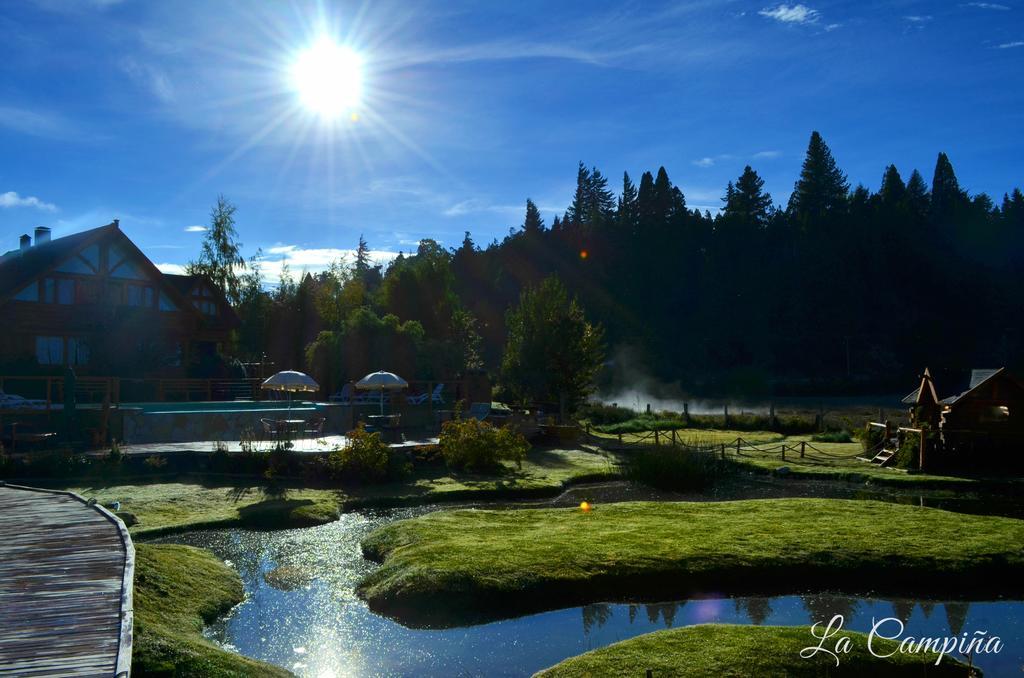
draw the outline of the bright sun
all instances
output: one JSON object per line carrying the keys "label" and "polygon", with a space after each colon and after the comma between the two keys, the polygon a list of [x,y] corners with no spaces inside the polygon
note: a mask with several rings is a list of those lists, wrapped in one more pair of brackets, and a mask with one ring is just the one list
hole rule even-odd
{"label": "bright sun", "polygon": [[299,54],[291,68],[291,79],[304,107],[326,119],[335,119],[357,107],[362,97],[362,75],[363,63],[361,57],[352,49],[338,44],[328,38],[321,38],[311,46]]}

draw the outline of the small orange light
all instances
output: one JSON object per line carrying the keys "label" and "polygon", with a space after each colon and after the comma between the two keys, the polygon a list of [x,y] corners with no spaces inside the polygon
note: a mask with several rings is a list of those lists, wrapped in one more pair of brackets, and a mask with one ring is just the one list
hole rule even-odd
{"label": "small orange light", "polygon": [[588,251],[584,249],[582,250],[581,250],[579,255],[581,259],[586,259],[588,256]]}
{"label": "small orange light", "polygon": [[591,506],[588,501],[583,501],[580,505],[580,509],[584,512],[588,512],[591,510]]}

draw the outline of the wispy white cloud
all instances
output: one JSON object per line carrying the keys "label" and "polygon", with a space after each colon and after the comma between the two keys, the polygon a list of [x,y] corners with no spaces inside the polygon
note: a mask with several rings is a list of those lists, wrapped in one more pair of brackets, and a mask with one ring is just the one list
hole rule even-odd
{"label": "wispy white cloud", "polygon": [[929,22],[933,20],[933,16],[929,15],[911,15],[903,17],[908,21],[912,23],[925,23]]}
{"label": "wispy white cloud", "polygon": [[714,156],[707,156],[692,161],[692,164],[701,168],[710,168],[723,161],[738,160],[742,160],[748,157],[752,159],[773,159],[781,156],[781,152],[777,150],[767,150],[749,154],[739,154],[725,153]]}
{"label": "wispy white cloud", "polygon": [[443,210],[442,214],[449,217],[462,216],[469,214],[486,212],[490,213],[509,214],[517,214],[525,212],[525,205],[493,204],[481,199],[472,198],[470,199],[459,201]]}
{"label": "wispy white cloud", "polygon": [[51,203],[45,202],[34,196],[20,196],[17,192],[9,191],[0,195],[0,207],[5,208],[31,207],[42,211],[51,212],[57,211],[57,206]]}
{"label": "wispy white cloud", "polygon": [[184,231],[188,233],[196,233],[205,232],[209,229],[205,226],[199,225],[191,225],[184,228]]}
{"label": "wispy white cloud", "polygon": [[1024,46],[1024,41],[1014,41],[1010,42],[1004,43],[997,45],[997,49],[1005,49],[1018,48]]}
{"label": "wispy white cloud", "polygon": [[698,167],[705,168],[711,167],[715,165],[715,159],[711,157],[704,157],[697,160],[694,160],[692,164]]}
{"label": "wispy white cloud", "polygon": [[151,64],[140,62],[130,57],[125,57],[120,62],[120,68],[127,76],[139,86],[146,90],[163,103],[170,103],[176,99],[174,87],[166,73]]}
{"label": "wispy white cloud", "polygon": [[812,24],[818,22],[821,16],[819,11],[802,4],[789,5],[785,4],[781,4],[773,8],[765,8],[757,12],[762,16],[784,23],[805,24]]}
{"label": "wispy white cloud", "polygon": [[[293,277],[298,277],[302,272],[317,273],[327,270],[333,262],[351,262],[355,259],[356,249],[322,248],[306,248],[296,245],[281,244],[266,249],[263,258],[258,261],[265,282],[275,282],[279,279],[284,266],[287,265]],[[370,250],[369,257],[375,263],[386,264],[398,256],[398,252],[382,250]]]}
{"label": "wispy white cloud", "polygon": [[841,27],[843,25],[840,23],[832,23],[825,26],[824,29],[827,32],[831,32]]}
{"label": "wispy white cloud", "polygon": [[59,140],[76,140],[82,137],[81,131],[75,124],[59,115],[53,113],[8,106],[0,106],[0,126],[19,133],[44,138]]}
{"label": "wispy white cloud", "polygon": [[991,10],[1003,11],[1007,11],[1011,10],[1011,7],[1003,4],[984,2],[970,2],[960,6]]}
{"label": "wispy white cloud", "polygon": [[772,159],[780,157],[782,155],[781,151],[775,150],[768,150],[755,153],[752,157],[756,159]]}

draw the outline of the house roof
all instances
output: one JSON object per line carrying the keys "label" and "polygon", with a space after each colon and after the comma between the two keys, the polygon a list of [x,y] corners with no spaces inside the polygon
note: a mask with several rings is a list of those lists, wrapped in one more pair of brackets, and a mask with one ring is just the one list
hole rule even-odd
{"label": "house roof", "polygon": [[183,298],[187,298],[200,280],[205,283],[221,306],[224,315],[223,320],[229,326],[233,327],[239,325],[240,321],[236,313],[219,288],[202,275],[192,275],[170,274],[162,274],[167,282],[175,288]]}
{"label": "house roof", "polygon": [[1006,368],[1000,368],[996,369],[973,369],[970,374],[966,389],[962,390],[959,394],[942,399],[942,404],[952,404],[965,397],[997,375],[1003,372]]}
{"label": "house roof", "polygon": [[[972,369],[969,373],[965,371],[955,372],[943,372],[942,384],[952,383],[954,387],[954,394],[937,401],[943,404],[952,404],[971,393],[997,375],[1004,372],[1005,368],[992,369],[988,368],[985,369]],[[904,404],[913,405],[918,403],[922,388],[927,382],[934,391],[935,381],[931,379],[930,372],[926,369],[921,385],[901,400]]]}
{"label": "house roof", "polygon": [[120,231],[116,220],[110,224],[59,238],[40,245],[35,245],[26,250],[13,250],[0,257],[0,301],[16,293],[24,286],[56,266],[86,245],[110,233]]}

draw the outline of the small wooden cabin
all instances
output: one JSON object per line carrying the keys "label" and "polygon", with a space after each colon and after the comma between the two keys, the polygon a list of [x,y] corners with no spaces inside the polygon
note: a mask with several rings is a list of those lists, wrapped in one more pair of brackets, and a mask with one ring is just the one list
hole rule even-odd
{"label": "small wooden cabin", "polygon": [[1024,397],[1024,382],[1005,368],[993,369],[975,369],[957,379],[957,375],[945,375],[944,379],[952,385],[953,394],[940,398],[936,382],[927,368],[923,374],[919,387],[902,401],[910,406],[911,426],[930,430],[936,450],[947,464],[962,466],[966,464],[979,467],[1024,467]]}

